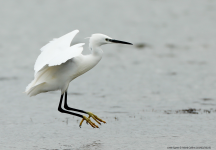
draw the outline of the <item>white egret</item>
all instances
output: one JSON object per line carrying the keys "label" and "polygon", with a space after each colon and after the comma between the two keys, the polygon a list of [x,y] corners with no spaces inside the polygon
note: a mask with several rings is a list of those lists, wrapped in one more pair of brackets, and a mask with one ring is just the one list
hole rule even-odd
{"label": "white egret", "polygon": [[[71,42],[75,35],[80,31],[75,30],[61,37],[50,42],[41,48],[41,53],[38,57],[34,66],[35,73],[34,75],[34,79],[26,88],[25,93],[30,96],[34,96],[40,93],[46,92],[50,91],[61,90],[61,95],[59,104],[58,109],[61,113],[65,113],[76,116],[81,117],[80,128],[84,120],[88,123],[94,128],[98,126],[90,120],[91,116],[98,124],[102,124],[100,122],[107,123],[95,115],[93,113],[73,108],[69,107],[67,104],[67,91],[70,82],[79,76],[83,74],[91,69],[101,60],[103,53],[102,49],[100,47],[101,45],[115,43],[126,44],[133,45],[130,43],[116,40],[112,38],[102,34],[94,34],[90,37],[89,44],[89,49],[91,50],[91,54],[87,55],[82,55],[83,47],[84,43],[80,43],[72,46],[70,46]],[[90,116],[88,117],[70,111],[74,111],[87,114]],[[65,95],[64,106],[64,110],[62,107],[62,100]]]}

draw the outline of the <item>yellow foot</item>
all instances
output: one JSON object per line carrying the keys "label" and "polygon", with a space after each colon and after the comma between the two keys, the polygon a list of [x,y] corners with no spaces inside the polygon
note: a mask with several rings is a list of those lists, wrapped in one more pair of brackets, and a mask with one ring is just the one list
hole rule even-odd
{"label": "yellow foot", "polygon": [[79,127],[81,128],[83,121],[86,120],[86,122],[90,124],[93,128],[99,128],[96,124],[91,121],[90,119],[83,115],[83,118],[80,123]]}
{"label": "yellow foot", "polygon": [[81,126],[84,120],[86,120],[87,125],[88,123],[94,128],[99,128],[96,124],[91,121],[90,118],[91,117],[99,124],[101,125],[101,122],[105,123],[107,123],[92,113],[90,112],[85,112],[89,115],[88,119],[86,116],[83,116],[83,119],[81,121],[79,126],[80,126],[81,129]]}
{"label": "yellow foot", "polygon": [[107,123],[92,113],[90,112],[85,112],[90,115],[89,116],[88,118],[92,117],[97,123],[101,125],[101,123],[99,122]]}

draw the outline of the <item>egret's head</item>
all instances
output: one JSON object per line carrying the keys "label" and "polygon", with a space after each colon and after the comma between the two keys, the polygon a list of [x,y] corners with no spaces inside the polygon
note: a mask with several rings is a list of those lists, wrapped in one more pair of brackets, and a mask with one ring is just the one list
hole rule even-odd
{"label": "egret's head", "polygon": [[125,44],[134,45],[132,44],[127,42],[116,40],[106,35],[102,34],[92,34],[91,38],[90,36],[90,41],[89,41],[91,45],[100,46],[106,44],[110,44],[114,43]]}

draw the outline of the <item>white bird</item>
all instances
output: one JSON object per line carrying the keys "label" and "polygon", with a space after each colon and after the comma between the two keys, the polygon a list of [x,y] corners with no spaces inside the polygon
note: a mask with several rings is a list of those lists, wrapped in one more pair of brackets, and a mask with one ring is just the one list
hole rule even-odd
{"label": "white bird", "polygon": [[[77,116],[83,119],[80,123],[80,128],[84,120],[88,123],[94,128],[98,126],[90,120],[91,116],[98,124],[102,124],[100,122],[107,123],[95,115],[93,113],[73,108],[69,107],[67,104],[67,90],[71,81],[93,68],[102,58],[103,52],[100,46],[107,44],[116,43],[133,45],[130,43],[116,40],[112,38],[102,34],[92,34],[89,41],[89,49],[91,50],[91,54],[87,55],[82,55],[83,47],[84,43],[80,43],[72,46],[70,46],[71,42],[75,35],[80,31],[75,30],[61,37],[50,42],[41,48],[41,53],[38,57],[34,66],[35,73],[34,75],[34,79],[26,88],[25,93],[30,96],[34,96],[40,93],[46,92],[50,91],[61,90],[60,102],[58,108],[59,112]],[[89,117],[72,112],[71,111],[81,112],[89,115]],[[64,109],[62,109],[62,101],[65,94]]]}

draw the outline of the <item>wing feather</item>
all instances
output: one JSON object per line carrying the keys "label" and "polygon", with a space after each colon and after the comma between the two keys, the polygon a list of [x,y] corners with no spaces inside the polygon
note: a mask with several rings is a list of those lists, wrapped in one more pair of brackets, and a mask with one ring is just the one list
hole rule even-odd
{"label": "wing feather", "polygon": [[57,39],[55,39],[47,44],[41,48],[41,53],[38,57],[35,64],[34,68],[35,72],[36,72],[40,71],[43,67],[47,65],[52,66],[59,65],[67,61],[67,60],[77,56],[82,53],[83,48],[81,47],[85,44],[83,43],[77,44],[73,46],[70,47],[71,42],[76,34],[80,31],[79,30],[75,30]]}
{"label": "wing feather", "polygon": [[83,50],[83,47],[81,47],[85,44],[84,43],[80,43],[78,44],[77,44],[69,48],[68,48],[63,52],[59,55],[55,56],[52,60],[49,61],[48,65],[50,66],[54,66],[59,65],[66,62],[68,60],[81,54]]}
{"label": "wing feather", "polygon": [[75,36],[79,31],[80,30],[75,30],[73,31],[68,33],[64,35],[59,38],[56,38],[51,41],[40,49],[42,51],[49,49],[55,48],[59,47],[57,48],[65,48],[70,47],[71,42]]}

